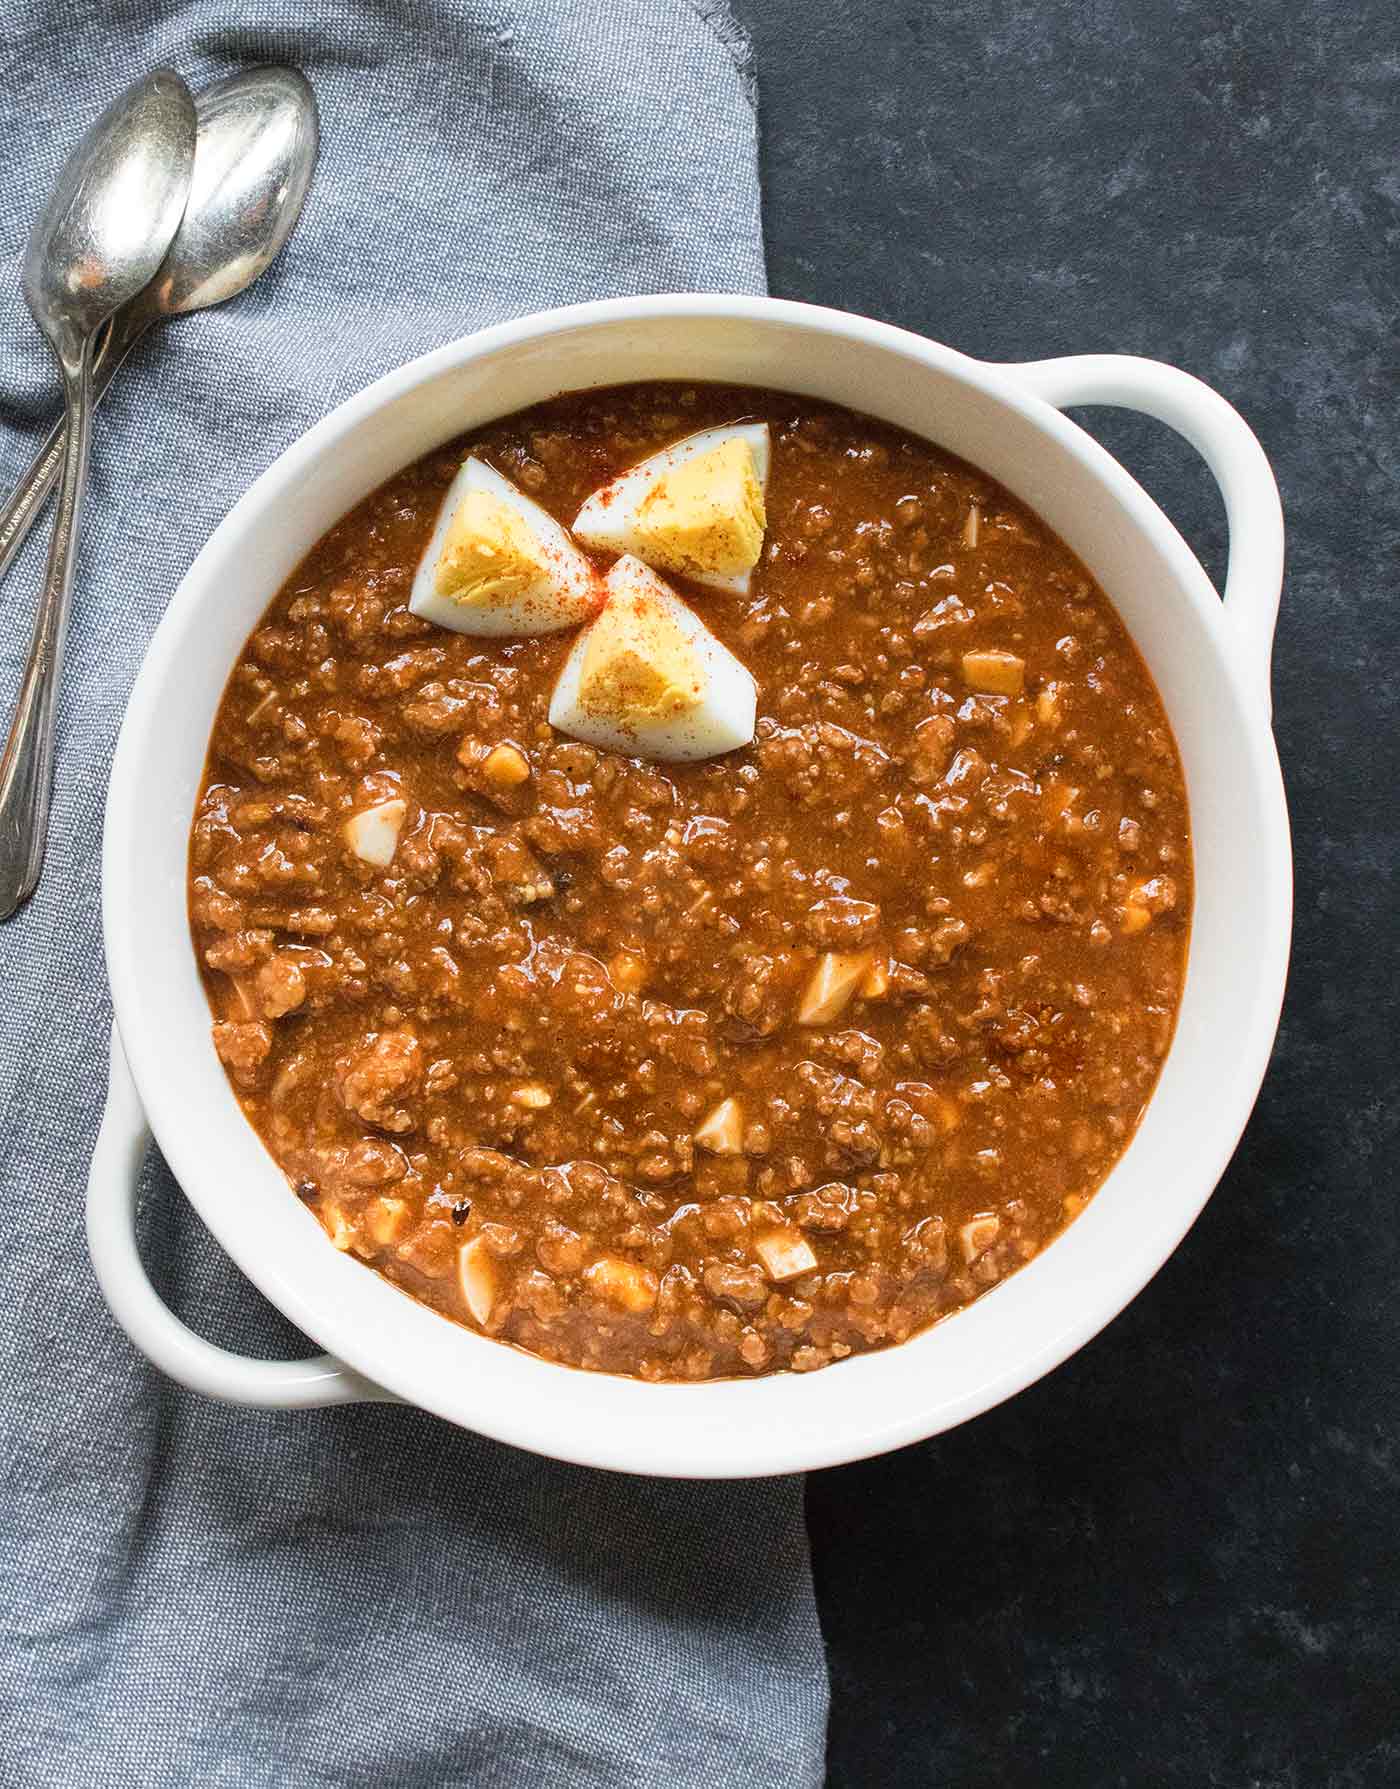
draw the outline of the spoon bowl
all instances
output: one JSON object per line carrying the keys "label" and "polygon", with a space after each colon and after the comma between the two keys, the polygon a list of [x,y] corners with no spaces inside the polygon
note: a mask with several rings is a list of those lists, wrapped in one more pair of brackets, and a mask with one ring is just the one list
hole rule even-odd
{"label": "spoon bowl", "polygon": [[210,86],[196,97],[197,135],[193,173],[184,216],[159,270],[118,321],[120,335],[131,340],[156,321],[225,303],[257,279],[280,253],[299,218],[314,170],[319,146],[318,112],[311,86],[296,69],[266,66],[238,72]]}
{"label": "spoon bowl", "polygon": [[83,347],[110,316],[151,282],[172,242],[184,211],[192,174],[196,126],[194,104],[184,82],[170,70],[157,70],[130,86],[107,107],[65,163],[55,189],[30,234],[21,278],[26,302],[68,374]]}

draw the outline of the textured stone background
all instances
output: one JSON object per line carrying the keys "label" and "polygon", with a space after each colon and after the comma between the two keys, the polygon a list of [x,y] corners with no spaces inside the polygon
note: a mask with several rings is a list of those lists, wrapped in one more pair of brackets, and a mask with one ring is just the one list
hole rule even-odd
{"label": "textured stone background", "polygon": [[[1289,568],[1275,662],[1277,724],[1296,837],[1298,908],[1293,974],[1279,1049],[1255,1117],[1228,1176],[1186,1244],[1132,1309],[1050,1381],[953,1435],[886,1459],[813,1477],[808,1498],[834,1683],[831,1783],[839,1788],[1060,1789],[1389,1789],[1400,1780],[1400,1232],[1397,861],[1400,856],[1400,8],[1388,0],[966,0],[737,0],[758,51],[772,289],[886,318],[995,359],[1120,349],[1172,360],[1217,385],[1253,423],[1277,467],[1290,529]],[[1219,500],[1191,452],[1154,425],[1099,412],[1086,420],[1142,478],[1218,575],[1225,539]]]}

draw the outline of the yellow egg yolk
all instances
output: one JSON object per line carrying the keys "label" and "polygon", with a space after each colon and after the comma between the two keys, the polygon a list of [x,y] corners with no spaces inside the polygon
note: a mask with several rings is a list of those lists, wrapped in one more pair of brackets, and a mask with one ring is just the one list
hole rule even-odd
{"label": "yellow egg yolk", "polygon": [[755,468],[753,450],[745,439],[734,437],[662,475],[639,505],[636,523],[641,552],[650,562],[683,575],[736,576],[750,569],[759,559],[766,522],[763,493]]}
{"label": "yellow egg yolk", "polygon": [[492,492],[472,489],[461,503],[446,533],[435,574],[436,593],[464,605],[522,597],[548,576],[547,551],[518,512]]}
{"label": "yellow egg yolk", "polygon": [[592,625],[580,672],[579,701],[586,712],[620,723],[667,720],[697,707],[703,694],[703,671],[692,645],[676,621],[661,605],[643,596],[613,596]]}

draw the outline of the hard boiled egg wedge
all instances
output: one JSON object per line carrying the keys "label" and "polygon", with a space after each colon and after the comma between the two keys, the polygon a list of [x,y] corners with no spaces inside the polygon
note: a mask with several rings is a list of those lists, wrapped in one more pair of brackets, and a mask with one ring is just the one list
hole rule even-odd
{"label": "hard boiled egg wedge", "polygon": [[409,606],[414,613],[440,626],[478,636],[535,635],[568,628],[592,617],[603,598],[597,571],[556,520],[483,460],[470,456],[452,481],[415,577]]}
{"label": "hard boiled egg wedge", "polygon": [[553,692],[548,716],[551,726],[582,741],[624,755],[675,761],[704,759],[747,745],[754,735],[757,690],[751,674],[659,576],[637,558],[627,554],[617,561],[604,583],[608,598],[596,619],[580,633],[568,655]]}
{"label": "hard boiled egg wedge", "polygon": [[697,433],[648,457],[590,496],[574,521],[573,532],[582,543],[599,549],[636,555],[651,565],[715,589],[745,594],[761,551],[766,524],[765,499],[770,457],[769,429],[763,422],[725,425]]}

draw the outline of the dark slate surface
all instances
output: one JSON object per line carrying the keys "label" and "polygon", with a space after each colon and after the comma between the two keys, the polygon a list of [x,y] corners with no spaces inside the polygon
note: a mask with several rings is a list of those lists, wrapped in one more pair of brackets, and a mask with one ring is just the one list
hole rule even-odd
{"label": "dark slate surface", "polygon": [[[834,1680],[832,1785],[1089,1789],[1160,1784],[1192,1789],[1389,1789],[1400,1782],[1400,1348],[1396,870],[1400,828],[1400,9],[1387,0],[938,0],[738,0],[760,56],[772,289],[901,322],[993,359],[1108,348],[1165,357],[1217,384],[1255,425],[1279,473],[1290,529],[1290,563],[1276,657],[1277,724],[1296,835],[1298,916],[1291,988],[1275,1064],[1239,1155],[1194,1234],[1131,1310],[1052,1379],[955,1434],[882,1460],[813,1477],[808,1498]],[[1099,413],[1091,424],[1123,456],[1219,572],[1224,523],[1213,487],[1188,450],[1153,425]]]}

